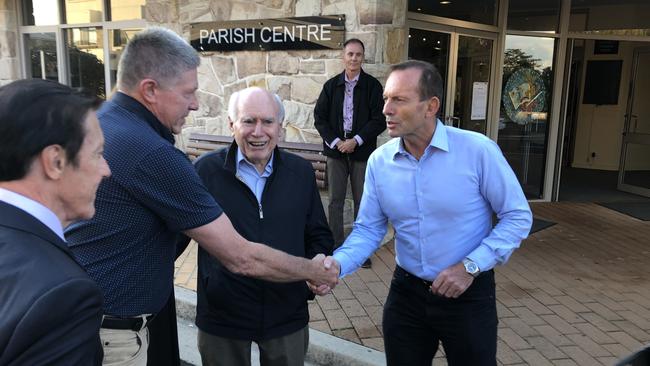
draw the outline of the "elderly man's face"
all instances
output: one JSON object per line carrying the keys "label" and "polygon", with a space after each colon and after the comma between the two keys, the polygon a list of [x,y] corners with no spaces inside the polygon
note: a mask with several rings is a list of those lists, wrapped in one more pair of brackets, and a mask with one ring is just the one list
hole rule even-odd
{"label": "elderly man's face", "polygon": [[278,121],[278,112],[277,105],[273,97],[263,90],[254,90],[250,92],[243,91],[244,94],[240,96],[236,107],[238,112],[236,121],[230,121],[230,127],[234,135],[235,141],[248,161],[255,165],[260,174],[264,170],[279,139],[281,128],[281,121]]}

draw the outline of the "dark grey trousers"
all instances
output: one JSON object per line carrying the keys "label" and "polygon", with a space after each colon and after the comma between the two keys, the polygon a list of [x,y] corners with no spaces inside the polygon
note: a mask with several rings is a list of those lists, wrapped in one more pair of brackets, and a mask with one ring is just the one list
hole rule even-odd
{"label": "dark grey trousers", "polygon": [[340,159],[327,157],[327,172],[329,199],[328,212],[328,218],[329,226],[333,234],[335,247],[339,247],[343,242],[345,238],[344,233],[344,225],[343,212],[347,188],[348,177],[349,177],[354,205],[354,217],[356,220],[363,191],[367,161],[354,161],[347,157]]}
{"label": "dark grey trousers", "polygon": [[[243,340],[219,337],[204,332],[198,329],[198,347],[202,361],[202,365],[207,366],[251,366],[251,340]],[[309,327],[307,326],[298,331],[285,336],[275,338],[256,342],[260,352],[260,366],[303,366],[309,342]]]}

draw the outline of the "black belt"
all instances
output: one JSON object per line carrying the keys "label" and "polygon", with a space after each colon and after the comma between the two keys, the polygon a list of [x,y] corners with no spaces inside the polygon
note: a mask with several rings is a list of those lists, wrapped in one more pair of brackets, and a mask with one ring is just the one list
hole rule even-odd
{"label": "black belt", "polygon": [[421,285],[427,288],[429,290],[432,284],[432,281],[425,280],[418,277],[408,272],[398,265],[396,265],[395,272],[396,275],[405,278],[411,282]]}
{"label": "black belt", "polygon": [[138,332],[148,325],[153,319],[156,315],[150,315],[146,317],[141,316],[137,317],[122,318],[105,315],[103,319],[101,327],[107,329],[130,330]]}
{"label": "black belt", "polygon": [[353,137],[355,135],[350,131],[344,131],[344,137],[345,139],[349,139]]}
{"label": "black belt", "polygon": [[[411,282],[417,284],[415,285],[423,286],[430,290],[432,283],[432,281],[425,280],[418,277],[408,272],[398,265],[396,265],[395,271],[395,275],[406,279]],[[476,277],[474,283],[477,279],[482,278],[493,272],[492,269],[488,271],[482,272]]]}

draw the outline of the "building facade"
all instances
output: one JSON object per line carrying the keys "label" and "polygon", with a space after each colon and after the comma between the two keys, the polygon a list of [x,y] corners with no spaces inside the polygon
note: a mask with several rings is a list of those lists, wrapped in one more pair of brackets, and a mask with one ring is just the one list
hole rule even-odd
{"label": "building facade", "polygon": [[[165,26],[189,39],[192,23],[333,15],[345,16],[345,38],[359,37],[366,45],[366,71],[384,82],[389,65],[411,58],[430,61],[442,71],[446,92],[440,117],[446,124],[483,133],[498,142],[530,200],[557,200],[573,191],[585,190],[606,181],[616,190],[650,197],[650,53],[650,3],[646,0],[453,0],[449,1],[399,0],[157,0],[0,0],[0,84],[21,78],[40,77],[89,88],[102,97],[111,96],[121,50],[132,34],[149,25]],[[250,86],[263,86],[281,95],[287,111],[284,140],[316,143],[321,141],[313,126],[313,107],[324,81],[343,70],[339,50],[249,51],[205,52],[199,71],[199,110],[190,114],[183,135],[195,132],[229,135],[226,120],[227,100],[234,91]]]}

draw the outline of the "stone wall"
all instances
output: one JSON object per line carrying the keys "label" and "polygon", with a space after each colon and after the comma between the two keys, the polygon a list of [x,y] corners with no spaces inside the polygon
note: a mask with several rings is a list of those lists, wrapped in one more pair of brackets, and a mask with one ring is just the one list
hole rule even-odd
{"label": "stone wall", "polygon": [[[251,51],[207,53],[203,55],[199,73],[199,87],[198,96],[201,108],[189,116],[183,134],[185,138],[191,132],[201,132],[223,135],[230,135],[226,119],[228,99],[233,92],[251,86],[264,87],[280,95],[284,102],[287,114],[284,124],[284,140],[290,141],[320,143],[320,138],[313,126],[313,108],[324,82],[342,71],[341,50],[321,50],[317,51]],[[346,38],[356,37],[362,40],[366,47],[364,70],[384,83],[388,65],[402,60],[404,55],[406,0],[257,0],[253,1],[221,0],[180,0],[176,1],[147,1],[147,22],[170,27],[189,39],[189,24],[199,22],[342,14],[346,15]]]}
{"label": "stone wall", "polygon": [[17,13],[14,0],[0,0],[0,85],[4,85],[14,80],[18,79],[20,74],[17,45]]}
{"label": "stone wall", "polygon": [[[250,86],[260,86],[275,92],[282,98],[286,111],[282,140],[287,141],[321,143],[319,135],[314,126],[313,108],[325,81],[343,70],[340,50],[322,50],[318,51],[260,51],[216,52],[203,54],[199,71],[199,110],[190,114],[183,131],[183,138],[177,140],[177,144],[182,150],[191,131],[223,135],[231,135],[227,123],[227,105],[230,95],[234,92]],[[364,70],[384,83],[389,65],[402,61],[405,54],[405,32],[406,0],[202,0],[152,1],[147,0],[146,21],[173,29],[189,40],[189,24],[199,22],[346,14],[346,38],[359,38],[364,42],[366,49]],[[344,206],[344,219],[346,230],[350,230],[353,220],[353,204],[350,196]],[[326,212],[329,199],[324,190],[321,195]],[[388,139],[385,134],[380,137],[379,144]]]}

